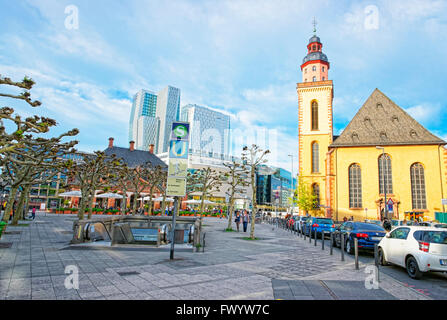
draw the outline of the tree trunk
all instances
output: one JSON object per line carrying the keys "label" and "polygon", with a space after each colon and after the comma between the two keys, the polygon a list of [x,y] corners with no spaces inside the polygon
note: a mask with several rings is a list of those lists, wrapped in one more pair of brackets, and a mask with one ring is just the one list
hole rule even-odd
{"label": "tree trunk", "polygon": [[228,225],[227,229],[232,229],[232,218],[233,214],[234,200],[234,195],[232,195],[230,199],[230,203],[228,217]]}
{"label": "tree trunk", "polygon": [[253,190],[252,197],[252,205],[251,224],[250,237],[253,241],[255,238],[255,234],[254,236],[255,228],[255,216],[257,207],[256,200],[256,187],[254,173],[254,168],[252,168],[251,178],[252,186],[252,192]]}
{"label": "tree trunk", "polygon": [[127,198],[126,196],[127,194],[125,189],[123,192],[123,197],[121,205],[121,215],[125,215],[126,214]]}
{"label": "tree trunk", "polygon": [[137,204],[139,193],[135,192],[134,195],[134,200],[133,204],[132,215],[136,215]]}
{"label": "tree trunk", "polygon": [[163,199],[161,209],[161,214],[163,215],[165,213],[166,207],[166,193],[163,193]]}
{"label": "tree trunk", "polygon": [[94,195],[95,191],[94,190],[90,192],[89,193],[89,197],[90,195],[89,200],[88,208],[89,210],[88,215],[88,219],[91,219],[92,215],[93,205]]}
{"label": "tree trunk", "polygon": [[21,192],[18,203],[16,212],[14,214],[11,225],[18,225],[19,218],[23,216],[23,210],[26,198],[26,194],[27,190],[29,193],[29,187],[25,187]]}
{"label": "tree trunk", "polygon": [[10,193],[8,198],[7,203],[3,217],[2,221],[8,223],[9,221],[9,220],[15,199],[16,195],[17,195],[18,187],[13,187],[10,189]]}
{"label": "tree trunk", "polygon": [[31,186],[28,190],[27,194],[26,192],[25,207],[25,217],[28,214],[29,210],[29,194]]}

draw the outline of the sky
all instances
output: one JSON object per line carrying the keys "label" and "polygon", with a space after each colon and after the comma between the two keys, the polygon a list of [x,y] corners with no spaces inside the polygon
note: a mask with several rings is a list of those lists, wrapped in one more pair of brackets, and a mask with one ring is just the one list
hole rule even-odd
{"label": "sky", "polygon": [[[307,52],[306,46],[313,33],[313,17],[317,22],[317,33],[323,44],[323,50],[330,62],[329,79],[334,81],[334,134],[340,134],[374,89],[378,88],[433,133],[447,141],[447,130],[444,124],[447,119],[447,1],[433,0],[336,1],[306,0],[165,0],[102,0],[90,1],[40,0],[18,1],[0,0],[0,74],[19,80],[25,75],[36,80],[31,96],[44,104],[34,109],[23,103],[0,98],[0,104],[14,107],[19,114],[48,116],[57,120],[58,125],[52,132],[56,134],[75,128],[80,129],[78,149],[84,151],[105,150],[109,137],[114,137],[116,146],[128,147],[128,124],[133,95],[142,88],[157,92],[168,85],[181,88],[181,106],[191,103],[211,107],[230,115],[237,137],[245,136],[270,137],[266,146],[273,151],[269,163],[290,170],[292,154],[297,168],[298,138],[298,103],[296,84],[301,81],[300,65]],[[73,7],[77,10],[78,24],[74,23]]]}

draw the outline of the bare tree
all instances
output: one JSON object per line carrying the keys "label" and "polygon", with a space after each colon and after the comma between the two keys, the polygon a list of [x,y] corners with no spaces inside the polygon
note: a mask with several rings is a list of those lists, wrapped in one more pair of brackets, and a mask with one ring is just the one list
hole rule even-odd
{"label": "bare tree", "polygon": [[199,192],[201,195],[201,203],[200,212],[204,214],[204,202],[206,197],[211,193],[220,191],[220,187],[222,186],[222,173],[214,169],[208,167],[206,168],[197,170],[192,173],[188,173],[188,178],[186,179],[190,182],[190,187],[189,191],[195,192]]}
{"label": "bare tree", "polygon": [[228,170],[224,175],[224,181],[229,185],[229,189],[226,192],[229,200],[229,204],[228,223],[227,230],[232,230],[231,225],[235,199],[237,195],[240,195],[245,193],[244,187],[250,186],[248,180],[249,172],[245,165],[239,163],[234,159],[232,163],[224,163],[224,165]]}
{"label": "bare tree", "polygon": [[268,160],[264,157],[271,152],[268,150],[263,151],[259,146],[253,144],[250,148],[247,146],[244,147],[242,153],[242,160],[244,164],[248,167],[250,175],[252,190],[252,204],[251,223],[250,238],[254,240],[255,222],[255,217],[257,209],[256,192],[257,194],[256,183],[256,170],[258,166],[267,162]]}

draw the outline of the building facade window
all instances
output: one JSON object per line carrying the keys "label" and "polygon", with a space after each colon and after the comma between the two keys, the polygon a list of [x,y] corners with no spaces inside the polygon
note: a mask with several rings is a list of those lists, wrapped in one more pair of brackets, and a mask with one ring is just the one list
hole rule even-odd
{"label": "building facade window", "polygon": [[412,205],[413,209],[426,209],[427,207],[426,200],[425,181],[424,166],[420,163],[415,163],[410,167],[411,183]]}
{"label": "building facade window", "polygon": [[[384,194],[386,190],[387,195],[388,194],[393,194],[392,173],[391,157],[387,154],[383,154],[379,157],[378,161],[379,177],[379,193]],[[386,189],[385,191],[385,187],[386,185]]]}
{"label": "building facade window", "polygon": [[312,173],[318,173],[319,171],[319,145],[317,142],[313,142],[312,145]]}
{"label": "building facade window", "polygon": [[322,72],[325,72],[325,67],[323,65],[322,70]]}
{"label": "building facade window", "polygon": [[313,101],[311,107],[311,125],[312,131],[315,131],[319,129],[318,122],[318,103],[315,101]]}
{"label": "building facade window", "polygon": [[316,76],[313,77],[313,82],[314,82],[318,81],[316,80]]}
{"label": "building facade window", "polygon": [[316,71],[316,66],[313,66],[312,69],[312,71]]}
{"label": "building facade window", "polygon": [[352,164],[349,168],[349,204],[350,208],[362,208],[362,194],[361,173],[361,169],[359,165],[357,164]]}
{"label": "building facade window", "polygon": [[316,183],[312,185],[312,191],[314,196],[315,194],[316,198],[315,203],[315,207],[313,208],[319,208],[320,204],[320,188],[318,184]]}

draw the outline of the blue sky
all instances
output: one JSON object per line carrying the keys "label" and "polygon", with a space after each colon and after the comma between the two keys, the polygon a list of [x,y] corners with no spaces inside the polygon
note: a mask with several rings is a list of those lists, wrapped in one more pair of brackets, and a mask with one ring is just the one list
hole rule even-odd
{"label": "blue sky", "polygon": [[[296,83],[301,81],[300,65],[306,53],[306,46],[312,34],[312,20],[315,15],[318,22],[317,31],[331,64],[329,76],[334,82],[334,133],[339,134],[374,89],[378,88],[435,134],[446,140],[447,100],[447,2],[414,0],[361,1],[225,0],[116,1],[112,0],[80,1],[75,0],[63,1],[14,1],[0,0],[0,74],[20,79],[26,74],[38,82],[32,94],[43,102],[43,107],[33,110],[24,104],[12,105],[21,113],[51,116],[60,123],[55,133],[76,127],[80,129],[78,149],[88,151],[106,148],[110,136],[114,137],[116,145],[127,146],[128,123],[132,95],[142,88],[157,91],[169,84],[181,89],[181,105],[195,103],[224,111],[232,116],[232,126],[244,132],[252,132],[265,128],[278,132],[274,164],[290,169],[290,153],[297,155],[297,104]],[[64,8],[74,4],[79,10],[79,30],[68,30],[64,25],[67,15]],[[372,5],[377,9],[376,28],[365,27],[371,16],[366,8]],[[11,105],[10,101],[0,100],[1,105]]]}

